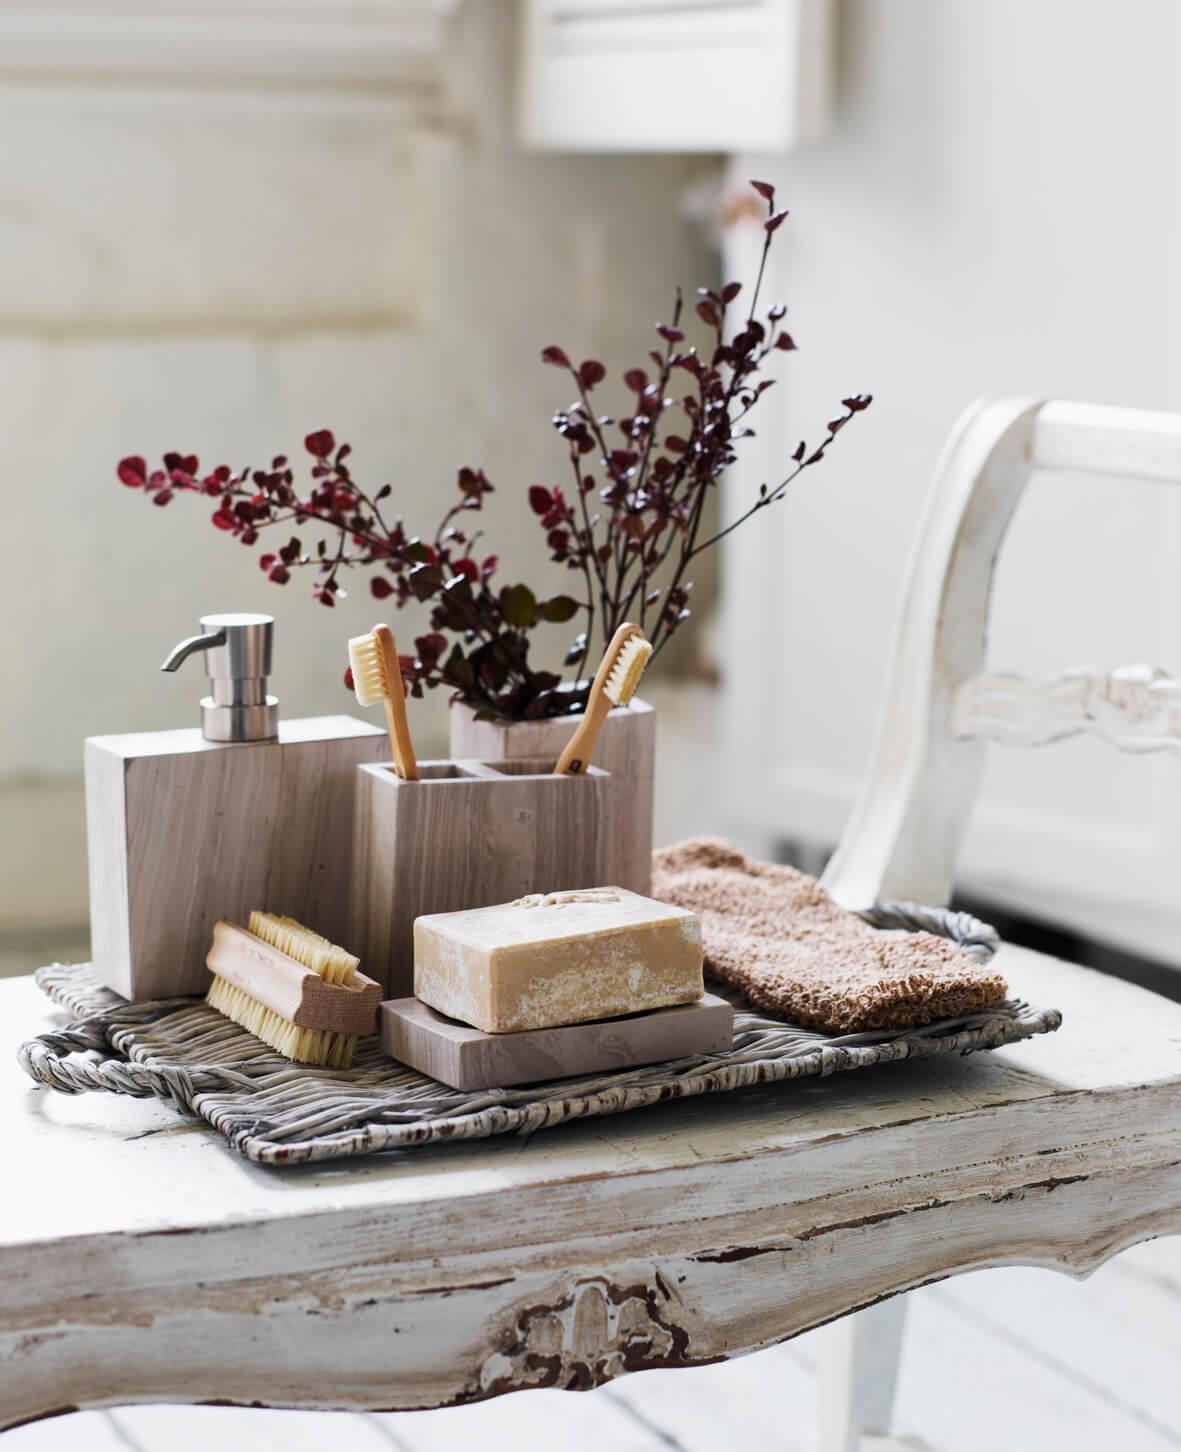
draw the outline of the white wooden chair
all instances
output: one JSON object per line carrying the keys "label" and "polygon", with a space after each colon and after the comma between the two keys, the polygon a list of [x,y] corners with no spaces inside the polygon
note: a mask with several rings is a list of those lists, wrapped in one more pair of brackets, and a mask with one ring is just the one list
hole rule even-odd
{"label": "white wooden chair", "polygon": [[[1106,674],[1083,668],[1043,682],[983,673],[993,569],[1007,526],[1034,471],[1064,471],[1181,484],[1181,416],[1057,401],[984,399],[972,406],[957,423],[937,466],[913,555],[871,764],[856,809],[822,880],[836,899],[852,907],[887,899],[944,905],[951,896],[956,858],[981,773],[988,739],[1012,746],[1037,746],[1087,731],[1126,751],[1170,750],[1181,755],[1181,683],[1152,666],[1123,667]],[[883,1435],[888,1428],[903,1327],[904,1296],[845,1322],[829,1348],[827,1403],[846,1408],[826,1426],[825,1452],[853,1452],[860,1435]]]}
{"label": "white wooden chair", "polygon": [[[869,1306],[869,1316],[844,1322],[845,1353],[833,1361],[826,1448],[844,1451],[886,1430],[904,1290],[958,1272],[1000,1264],[1035,1264],[1083,1274],[1131,1243],[1181,1227],[1181,1007],[1113,979],[1006,945],[998,959],[1015,994],[1065,1013],[1059,1033],[966,1058],[915,1059],[874,1071],[673,1103],[517,1138],[438,1145],[366,1161],[265,1171],[238,1158],[212,1133],[156,1101],[50,1094],[0,1059],[0,1136],[7,1171],[0,1215],[0,1427],[60,1411],[140,1401],[363,1409],[445,1406],[535,1386],[583,1388],[647,1367],[689,1367],[755,1350]],[[887,896],[942,900],[977,763],[981,731],[1037,739],[1096,728],[1125,745],[1179,745],[1175,695],[1159,681],[1089,682],[1072,717],[1026,712],[1023,687],[965,685],[981,668],[991,561],[1020,488],[1034,464],[1181,479],[1181,423],[1173,419],[1026,402],[982,405],[962,424],[945,457],[922,534],[879,748],[865,796],[828,877],[834,892],[851,903]],[[28,979],[0,983],[0,1019],[14,1043],[50,1027],[55,1014]]]}

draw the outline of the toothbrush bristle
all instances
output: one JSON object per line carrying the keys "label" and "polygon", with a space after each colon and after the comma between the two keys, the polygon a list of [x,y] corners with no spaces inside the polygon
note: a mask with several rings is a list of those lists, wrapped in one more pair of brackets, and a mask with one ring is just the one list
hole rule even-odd
{"label": "toothbrush bristle", "polygon": [[376,704],[389,693],[382,653],[379,648],[376,633],[372,631],[367,634],[349,639],[348,644],[349,660],[353,675],[354,690],[359,704],[365,706]]}
{"label": "toothbrush bristle", "polygon": [[603,690],[614,706],[626,705],[635,691],[652,652],[652,646],[643,636],[637,635],[628,639],[620,649],[619,654],[604,683]]}

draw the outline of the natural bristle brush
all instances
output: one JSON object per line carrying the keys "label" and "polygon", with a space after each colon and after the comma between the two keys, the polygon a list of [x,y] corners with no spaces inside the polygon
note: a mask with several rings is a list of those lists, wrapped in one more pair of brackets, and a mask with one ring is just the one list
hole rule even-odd
{"label": "natural bristle brush", "polygon": [[398,775],[405,780],[418,781],[419,775],[408,724],[405,694],[393,632],[386,624],[378,624],[368,634],[348,639],[348,649],[356,697],[360,705],[367,706],[383,701],[385,707],[395,767]]}
{"label": "natural bristle brush", "polygon": [[583,716],[570,741],[558,760],[555,774],[580,774],[587,770],[601,726],[613,707],[626,705],[634,693],[653,650],[639,626],[625,623],[617,629],[605,652],[591,687]]}
{"label": "natural bristle brush", "polygon": [[380,984],[357,971],[359,959],[290,918],[254,911],[247,930],[227,921],[218,921],[206,961],[214,976],[205,1002],[291,1060],[343,1069],[350,1067],[357,1038],[375,1032],[377,1008],[384,994]]}

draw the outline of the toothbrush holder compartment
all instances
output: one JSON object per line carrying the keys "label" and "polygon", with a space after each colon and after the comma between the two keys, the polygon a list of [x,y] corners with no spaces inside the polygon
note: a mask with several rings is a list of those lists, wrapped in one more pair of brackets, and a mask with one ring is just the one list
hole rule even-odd
{"label": "toothbrush holder compartment", "polygon": [[362,764],[355,773],[354,825],[349,949],[360,955],[363,972],[383,983],[388,998],[413,994],[413,923],[417,916],[499,904],[532,893],[605,886],[609,864],[608,831],[613,782],[609,774],[592,766],[581,776],[553,775],[556,758],[499,761],[451,760],[419,763],[420,781],[404,781],[389,764]]}

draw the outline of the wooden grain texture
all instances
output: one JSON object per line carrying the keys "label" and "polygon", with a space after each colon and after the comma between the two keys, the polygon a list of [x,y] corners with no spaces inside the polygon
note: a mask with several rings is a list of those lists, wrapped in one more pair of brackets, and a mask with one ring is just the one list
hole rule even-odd
{"label": "wooden grain texture", "polygon": [[313,970],[237,925],[220,920],[215,926],[213,944],[205,960],[210,971],[241,989],[292,1025],[363,1037],[376,1031],[377,1012],[382,996],[381,985],[357,970],[348,984],[330,983]]}
{"label": "wooden grain texture", "polygon": [[254,908],[290,915],[334,942],[348,947],[348,900],[352,842],[353,772],[358,763],[379,761],[389,749],[383,731],[349,716],[282,721],[278,740],[229,745],[210,743],[196,729],[89,738],[85,751],[93,963],[104,983],[127,998],[139,999],[205,992],[211,979],[204,957],[218,919],[246,920]]}
{"label": "wooden grain texture", "polygon": [[[1181,1007],[1119,982],[1020,950],[1001,949],[1000,966],[1018,993],[1064,1009],[1062,1033],[965,1059],[941,1060],[679,1104],[514,1139],[446,1145],[345,1166],[274,1173],[246,1163],[167,1105],[101,1096],[60,1097],[29,1086],[11,1062],[0,1064],[0,1117],[14,1185],[0,1234],[0,1424],[75,1406],[198,1400],[361,1409],[458,1404],[528,1385],[587,1386],[642,1367],[699,1365],[769,1344],[908,1287],[979,1266],[1025,1263],[1084,1273],[1139,1238],[1181,1230]],[[54,1016],[27,981],[0,983],[0,1015],[19,1039],[46,1029]]]}
{"label": "wooden grain texture", "polygon": [[733,1036],[734,1010],[729,1003],[713,994],[696,1001],[626,1017],[504,1034],[489,1034],[441,1014],[413,997],[386,1001],[380,1006],[379,1027],[382,1047],[391,1057],[458,1089],[468,1090],[522,1084],[599,1071],[609,1071],[729,1050]]}
{"label": "wooden grain texture", "polygon": [[402,678],[395,638],[389,625],[378,625],[373,632],[376,648],[380,653],[384,680],[389,684],[383,699],[392,751],[399,776],[408,780],[419,780],[419,774],[409,726],[404,683]]}
{"label": "wooden grain texture", "polygon": [[606,824],[616,788],[612,778],[597,768],[579,777],[553,776],[553,758],[501,762],[501,768],[472,761],[419,763],[420,781],[403,781],[390,768],[368,765],[356,771],[349,947],[360,955],[365,972],[382,983],[389,998],[413,994],[413,922],[419,915],[501,904],[530,893],[601,886],[607,882]]}
{"label": "wooden grain texture", "polygon": [[[629,705],[611,710],[602,726],[593,755],[594,764],[611,775],[616,784],[607,832],[606,881],[646,895],[650,893],[656,732],[656,713],[648,703],[634,697]],[[547,758],[556,761],[578,725],[578,717],[506,724],[476,720],[473,709],[456,702],[450,709],[450,755],[456,759],[475,759],[492,762],[522,758]]]}

